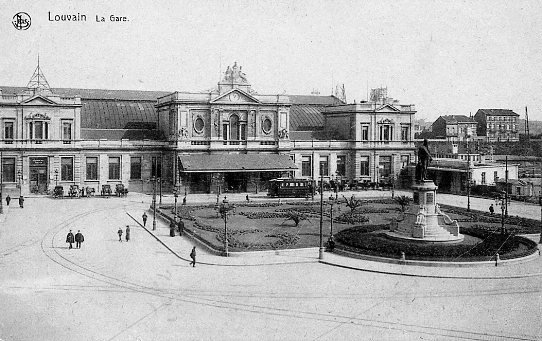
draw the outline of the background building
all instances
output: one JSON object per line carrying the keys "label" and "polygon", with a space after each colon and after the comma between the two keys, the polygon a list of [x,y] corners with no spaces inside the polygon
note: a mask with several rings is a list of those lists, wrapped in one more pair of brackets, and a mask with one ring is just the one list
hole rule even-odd
{"label": "background building", "polygon": [[440,116],[432,125],[432,132],[435,138],[444,138],[448,141],[455,142],[468,140],[466,138],[476,138],[477,134],[477,122],[473,119],[464,115],[446,115],[444,116]]}
{"label": "background building", "polygon": [[478,129],[477,131],[479,136],[485,136],[487,142],[512,141],[519,141],[518,122],[519,115],[511,110],[505,109],[479,109],[473,118],[478,122]]}

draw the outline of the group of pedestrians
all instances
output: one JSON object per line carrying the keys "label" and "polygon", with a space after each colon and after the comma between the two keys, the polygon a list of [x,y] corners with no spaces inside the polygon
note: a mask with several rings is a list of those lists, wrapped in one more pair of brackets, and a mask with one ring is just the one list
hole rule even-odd
{"label": "group of pedestrians", "polygon": [[76,236],[73,235],[72,230],[69,230],[69,232],[67,235],[66,239],[66,243],[69,243],[69,249],[71,249],[73,248],[73,244],[75,241],[76,245],[77,250],[78,249],[82,248],[81,247],[82,242],[84,242],[84,237],[80,230],[74,235]]}
{"label": "group of pedestrians", "polygon": [[[24,208],[24,200],[25,200],[23,196],[21,194],[18,199],[20,208]],[[9,194],[5,198],[7,206],[9,206],[11,201],[11,198]]]}
{"label": "group of pedestrians", "polygon": [[[130,239],[131,235],[131,231],[129,225],[126,225],[125,234],[125,238],[127,243]],[[122,238],[123,232],[122,228],[118,228],[120,229],[117,232],[117,233],[119,237],[119,242],[122,242]]]}

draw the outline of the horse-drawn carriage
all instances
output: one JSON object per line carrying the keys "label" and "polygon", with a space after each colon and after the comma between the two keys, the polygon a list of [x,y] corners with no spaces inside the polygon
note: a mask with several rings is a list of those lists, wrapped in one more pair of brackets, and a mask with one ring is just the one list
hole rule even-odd
{"label": "horse-drawn carriage", "polygon": [[68,192],[68,196],[73,198],[80,197],[80,194],[79,185],[70,185],[69,191]]}
{"label": "horse-drawn carriage", "polygon": [[111,186],[108,184],[104,184],[106,185],[102,185],[101,195],[104,196],[108,196],[112,195],[112,193]]}
{"label": "horse-drawn carriage", "polygon": [[64,194],[63,186],[58,185],[54,187],[53,194],[53,198],[61,198],[65,195]]}
{"label": "horse-drawn carriage", "polygon": [[115,190],[115,194],[120,197],[126,196],[128,193],[128,189],[122,184],[116,184]]}

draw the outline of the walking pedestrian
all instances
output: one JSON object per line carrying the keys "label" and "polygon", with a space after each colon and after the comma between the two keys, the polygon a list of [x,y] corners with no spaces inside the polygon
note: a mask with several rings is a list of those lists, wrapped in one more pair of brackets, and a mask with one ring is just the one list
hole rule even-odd
{"label": "walking pedestrian", "polygon": [[81,243],[84,242],[84,237],[82,233],[81,233],[79,229],[78,232],[75,236],[76,248],[80,249],[81,247]]}
{"label": "walking pedestrian", "polygon": [[250,201],[249,195],[247,193],[246,198],[247,203],[251,202]]}
{"label": "walking pedestrian", "polygon": [[66,239],[66,243],[69,243],[69,249],[71,249],[73,248],[72,244],[74,243],[74,236],[71,229],[70,231],[69,229],[69,233],[67,235]]}
{"label": "walking pedestrian", "polygon": [[125,238],[127,242],[130,240],[131,235],[131,231],[129,225],[126,225],[126,227]]}
{"label": "walking pedestrian", "polygon": [[194,246],[190,254],[190,256],[192,260],[190,263],[193,267],[195,267],[196,261],[196,247]]}
{"label": "walking pedestrian", "polygon": [[123,232],[122,228],[119,228],[118,233],[117,231],[119,238],[119,242],[122,242],[122,236]]}
{"label": "walking pedestrian", "polygon": [[489,211],[492,216],[494,213],[494,207],[492,203],[489,208]]}
{"label": "walking pedestrian", "polygon": [[186,205],[186,197],[187,196],[183,197],[182,205]]}
{"label": "walking pedestrian", "polygon": [[24,205],[24,197],[21,195],[19,198],[19,204],[20,208],[25,208],[23,207]]}
{"label": "walking pedestrian", "polygon": [[176,226],[174,225],[176,225],[174,221],[171,221],[169,226],[170,230],[170,237],[174,237],[175,235],[175,230]]}
{"label": "walking pedestrian", "polygon": [[8,207],[9,205],[11,200],[11,196],[10,198],[9,193],[6,198],[6,203]]}
{"label": "walking pedestrian", "polygon": [[145,212],[144,212],[142,216],[144,228],[146,225],[147,219],[148,217]]}

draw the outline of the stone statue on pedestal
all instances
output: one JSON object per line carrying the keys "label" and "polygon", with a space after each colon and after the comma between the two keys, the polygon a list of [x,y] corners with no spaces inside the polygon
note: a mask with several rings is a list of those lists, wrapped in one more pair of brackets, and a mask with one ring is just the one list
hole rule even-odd
{"label": "stone statue on pedestal", "polygon": [[423,144],[418,149],[418,162],[416,168],[416,181],[423,181],[427,179],[427,170],[430,162],[432,161],[432,157],[429,151],[428,147],[428,143],[427,139],[424,139]]}

